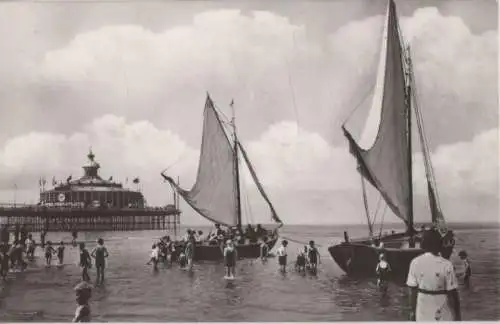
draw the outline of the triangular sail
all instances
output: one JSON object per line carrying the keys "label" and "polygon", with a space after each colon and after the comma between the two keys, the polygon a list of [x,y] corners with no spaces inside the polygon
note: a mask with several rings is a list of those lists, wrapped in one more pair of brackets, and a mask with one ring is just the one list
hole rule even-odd
{"label": "triangular sail", "polygon": [[204,217],[214,222],[229,226],[237,226],[237,212],[238,209],[236,195],[235,167],[234,150],[226,134],[212,101],[208,95],[207,96],[204,112],[204,119],[200,157],[196,181],[191,190],[185,190],[181,188],[169,177],[163,175],[185,200],[191,207]]}
{"label": "triangular sail", "polygon": [[282,225],[282,221],[279,218],[273,205],[267,195],[261,183],[260,182],[254,169],[242,144],[238,141],[237,143],[241,153],[247,165],[253,180],[260,193],[264,199],[267,203],[271,212],[271,216],[273,220],[281,225]]}
{"label": "triangular sail", "polygon": [[410,111],[407,102],[406,85],[402,46],[401,45],[395,4],[390,0],[388,12],[386,50],[380,55],[385,55],[385,65],[380,73],[384,74],[379,128],[373,145],[367,149],[361,148],[348,131],[343,127],[344,134],[349,141],[351,152],[358,161],[360,172],[380,193],[392,211],[406,223],[411,223],[411,184],[408,165],[408,159],[411,153],[409,147],[408,115]]}

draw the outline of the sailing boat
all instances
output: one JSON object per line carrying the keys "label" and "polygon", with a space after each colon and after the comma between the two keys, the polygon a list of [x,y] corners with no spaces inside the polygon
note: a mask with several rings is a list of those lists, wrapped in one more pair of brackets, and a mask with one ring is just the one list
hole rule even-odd
{"label": "sailing boat", "polygon": [[[272,220],[279,225],[273,230],[268,232],[268,252],[274,247],[278,238],[278,228],[283,225],[257,176],[255,171],[243,146],[237,136],[234,116],[231,122],[233,132],[232,141],[228,138],[220,117],[208,93],[207,95],[204,112],[204,119],[199,163],[196,181],[191,190],[183,189],[169,177],[162,173],[163,178],[168,181],[174,189],[198,214],[212,222],[232,228],[242,228],[242,211],[240,197],[240,178],[239,155],[241,155],[259,192],[264,199],[270,211]],[[207,241],[200,245],[196,245],[194,256],[195,260],[218,260],[223,258],[223,252],[220,245],[209,245]],[[260,254],[260,243],[249,243],[247,244],[237,244],[236,249],[240,258],[257,258]]]}
{"label": "sailing boat", "polygon": [[[379,122],[371,130],[372,139],[368,148],[361,148],[361,141],[357,142],[343,123],[342,130],[349,143],[351,153],[357,161],[357,169],[361,176],[363,199],[368,220],[369,237],[352,240],[344,233],[345,242],[329,247],[329,252],[335,261],[348,275],[363,276],[374,276],[380,253],[384,253],[395,278],[405,279],[412,259],[425,252],[419,247],[422,230],[418,231],[414,229],[412,159],[412,112],[416,115],[418,133],[423,155],[429,202],[433,227],[438,228],[444,238],[442,255],[449,259],[454,247],[453,232],[446,229],[437,194],[437,188],[433,173],[427,141],[423,129],[423,120],[416,100],[415,85],[409,46],[405,46],[401,37],[394,0],[389,1],[376,87],[370,117],[379,118]],[[370,219],[365,182],[374,187],[382,199],[394,214],[404,222],[406,231],[383,236],[380,232],[376,240],[384,244],[374,245],[373,229],[376,213]],[[368,117],[364,135],[369,134],[371,118]]]}

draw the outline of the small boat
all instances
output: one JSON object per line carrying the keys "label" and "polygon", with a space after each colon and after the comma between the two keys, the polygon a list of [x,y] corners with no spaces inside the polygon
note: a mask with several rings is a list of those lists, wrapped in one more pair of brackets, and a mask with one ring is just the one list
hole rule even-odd
{"label": "small boat", "polygon": [[[162,176],[183,199],[201,216],[216,224],[220,224],[230,228],[242,228],[242,212],[240,196],[240,166],[239,155],[241,155],[260,194],[268,206],[272,220],[278,225],[272,231],[268,231],[268,252],[272,249],[278,240],[278,229],[283,225],[257,176],[255,171],[243,146],[237,136],[234,116],[229,124],[232,128],[232,142],[228,137],[222,121],[208,93],[207,92],[204,114],[201,149],[196,181],[190,191],[182,188],[173,179],[162,172]],[[195,245],[194,260],[218,260],[223,259],[223,251],[222,246],[213,242],[204,242]],[[252,243],[245,241],[245,243],[236,245],[239,258],[258,258],[260,254],[260,243]],[[181,247],[182,242],[176,242],[175,247]]]}
{"label": "small boat", "polygon": [[[361,185],[365,210],[368,223],[369,237],[351,240],[344,232],[344,242],[328,248],[330,254],[341,269],[351,276],[374,277],[380,253],[384,253],[388,262],[391,266],[393,278],[405,280],[412,259],[424,252],[419,246],[422,231],[418,231],[414,228],[412,134],[415,125],[412,121],[412,113],[416,115],[416,122],[425,170],[432,226],[437,228],[443,236],[443,257],[449,258],[454,248],[453,232],[447,230],[443,214],[440,207],[436,183],[433,172],[427,140],[424,134],[423,119],[418,106],[411,58],[410,47],[402,40],[394,0],[389,0],[377,80],[371,109],[366,122],[366,126],[360,140],[356,141],[344,122],[342,129],[350,147],[350,151],[357,161],[357,169],[361,176]],[[388,208],[405,223],[406,231],[374,236],[373,229],[377,215],[380,215],[379,203],[371,216],[367,196],[368,184],[378,194],[379,202],[385,203],[384,215]],[[374,119],[378,119],[376,123],[372,123]]]}

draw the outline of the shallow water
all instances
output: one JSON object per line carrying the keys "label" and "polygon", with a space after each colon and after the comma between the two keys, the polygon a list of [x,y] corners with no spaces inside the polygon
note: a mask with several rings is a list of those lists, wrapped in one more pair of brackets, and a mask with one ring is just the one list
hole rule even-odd
{"label": "shallow water", "polygon": [[[208,262],[196,264],[192,273],[181,270],[176,266],[170,269],[160,268],[157,274],[145,264],[148,260],[152,238],[160,236],[161,232],[93,233],[80,234],[79,240],[94,241],[96,237],[102,236],[110,253],[107,268],[105,286],[94,289],[91,304],[93,321],[327,321],[406,320],[408,309],[406,289],[391,284],[387,293],[382,293],[376,288],[374,280],[350,280],[335,264],[327,252],[327,245],[341,239],[344,228],[330,226],[312,227],[288,226],[280,232],[285,237],[303,242],[314,239],[319,246],[322,262],[317,276],[298,274],[293,269],[293,261],[301,245],[295,242],[290,243],[288,272],[284,275],[278,271],[277,259],[271,258],[266,264],[258,260],[246,260],[238,262],[235,281],[231,283],[223,280],[224,270],[222,264]],[[41,258],[34,261],[25,273],[9,275],[14,279],[3,285],[0,301],[0,321],[71,321],[75,308],[73,286],[79,281],[80,271],[76,264],[78,253],[77,248],[67,247],[64,268],[44,268]],[[471,288],[460,287],[460,293],[464,320],[500,320],[498,309],[500,284],[499,266],[499,229],[495,228],[465,228],[457,230],[457,250],[466,249],[470,255],[473,273]],[[366,229],[362,227],[353,227],[348,229],[351,236],[365,235]],[[69,234],[48,234],[51,241],[70,240]],[[91,269],[91,276],[95,277],[95,269]],[[87,246],[91,248],[95,245],[91,243]]]}

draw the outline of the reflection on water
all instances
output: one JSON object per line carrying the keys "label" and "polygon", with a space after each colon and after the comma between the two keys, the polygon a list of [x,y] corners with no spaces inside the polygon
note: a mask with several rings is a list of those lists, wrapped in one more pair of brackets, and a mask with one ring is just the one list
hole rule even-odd
{"label": "reflection on water", "polygon": [[[405,288],[391,283],[386,292],[378,289],[374,280],[362,280],[346,277],[329,256],[326,248],[331,241],[341,239],[343,229],[323,227],[314,228],[308,227],[304,236],[299,228],[292,228],[282,234],[305,241],[313,238],[320,247],[321,264],[317,274],[294,272],[293,260],[301,245],[293,243],[289,245],[289,266],[286,273],[281,273],[274,257],[263,263],[259,260],[246,260],[238,262],[235,281],[223,280],[224,269],[221,263],[207,262],[195,264],[192,271],[184,271],[175,266],[167,270],[160,265],[157,273],[144,264],[148,261],[152,238],[161,234],[152,232],[103,233],[110,255],[104,286],[94,289],[91,306],[94,321],[263,321],[406,320],[408,312],[408,296]],[[15,281],[5,284],[1,294],[0,321],[70,321],[76,309],[72,287],[79,281],[80,273],[76,265],[78,250],[68,246],[65,259],[67,263],[63,268],[44,268],[40,258],[25,273],[19,274]],[[473,270],[472,289],[468,290],[461,288],[461,295],[464,319],[499,319],[497,311],[499,282],[498,273],[498,232],[494,230],[477,232],[464,230],[459,232],[458,249],[465,245],[471,257]],[[85,234],[85,240],[94,241],[98,234]],[[54,234],[49,239],[58,241],[62,236]],[[95,279],[95,269],[91,269],[91,274]],[[63,234],[64,239],[69,239],[69,235]],[[88,244],[91,249],[95,244]]]}

